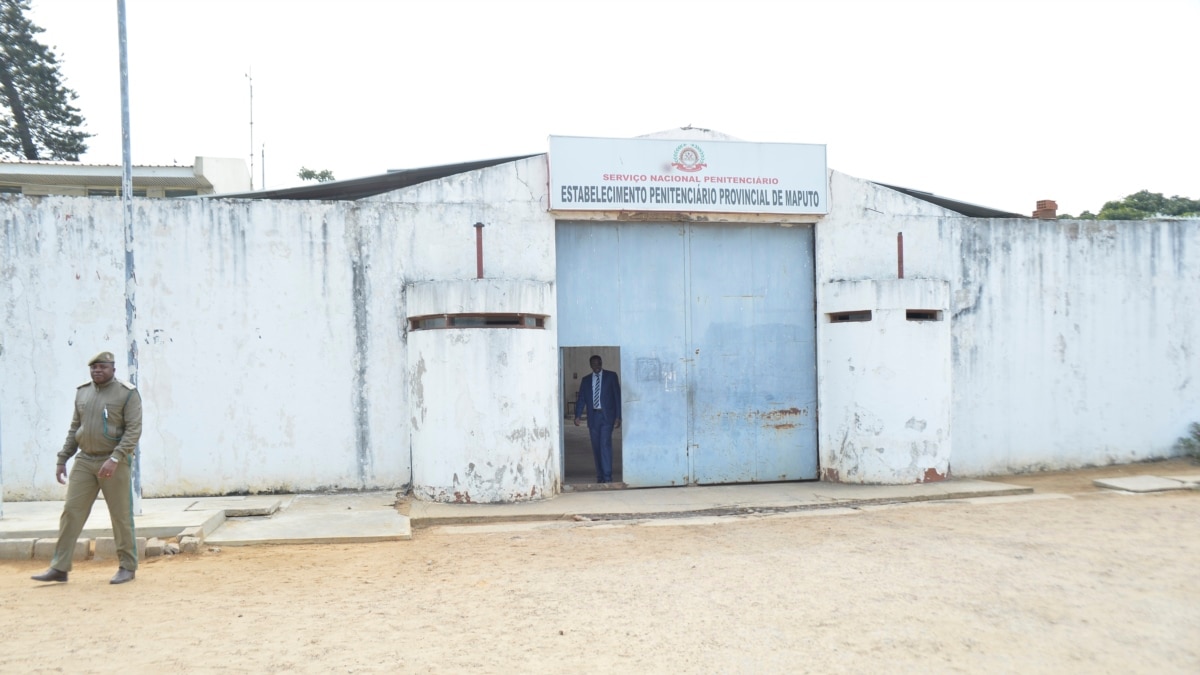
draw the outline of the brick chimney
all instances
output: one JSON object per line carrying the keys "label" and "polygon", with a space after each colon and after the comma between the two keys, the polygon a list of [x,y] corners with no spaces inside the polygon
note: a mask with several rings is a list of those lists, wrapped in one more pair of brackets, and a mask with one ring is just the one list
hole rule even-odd
{"label": "brick chimney", "polygon": [[1057,203],[1052,200],[1040,200],[1036,202],[1036,210],[1032,213],[1032,217],[1038,219],[1056,219]]}

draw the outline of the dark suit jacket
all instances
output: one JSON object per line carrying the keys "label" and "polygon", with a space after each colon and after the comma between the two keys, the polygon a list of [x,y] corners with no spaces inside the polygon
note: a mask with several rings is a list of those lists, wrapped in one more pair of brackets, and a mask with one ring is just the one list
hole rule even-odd
{"label": "dark suit jacket", "polygon": [[[614,371],[602,370],[601,375],[601,406],[610,420],[621,419],[621,398],[619,378]],[[575,411],[575,419],[579,420],[583,412],[591,413],[593,402],[592,380],[596,376],[593,372],[582,379],[578,394]]]}

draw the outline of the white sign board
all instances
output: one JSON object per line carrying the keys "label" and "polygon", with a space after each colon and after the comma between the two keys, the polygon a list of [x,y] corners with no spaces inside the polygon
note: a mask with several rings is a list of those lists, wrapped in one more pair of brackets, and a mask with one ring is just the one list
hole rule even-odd
{"label": "white sign board", "polygon": [[829,212],[825,145],[733,142],[727,141],[651,139],[615,139],[551,136],[549,157],[551,210],[602,210],[800,214],[824,214]]}

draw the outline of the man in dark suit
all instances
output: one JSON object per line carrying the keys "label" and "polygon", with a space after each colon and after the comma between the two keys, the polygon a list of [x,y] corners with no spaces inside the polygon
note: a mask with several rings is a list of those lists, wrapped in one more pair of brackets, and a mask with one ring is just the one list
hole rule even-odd
{"label": "man in dark suit", "polygon": [[619,377],[615,372],[603,370],[601,357],[593,354],[589,361],[593,373],[583,378],[579,390],[575,412],[574,424],[579,427],[581,413],[586,412],[597,475],[597,483],[610,483],[612,479],[612,440],[613,430],[621,427],[621,399]]}

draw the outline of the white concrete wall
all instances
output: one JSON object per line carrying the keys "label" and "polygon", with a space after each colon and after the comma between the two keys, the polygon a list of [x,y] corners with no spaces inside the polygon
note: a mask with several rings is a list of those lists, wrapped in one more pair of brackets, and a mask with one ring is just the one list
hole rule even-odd
{"label": "white concrete wall", "polygon": [[[925,297],[945,304],[954,267],[954,233],[963,216],[872,183],[830,171],[830,213],[815,227],[818,381],[818,450],[822,478],[833,481],[899,484],[935,479],[950,472],[960,439],[956,432],[951,446],[949,316],[935,326],[906,322],[904,310]],[[831,324],[828,313],[859,309],[876,312],[871,323]],[[898,283],[897,236],[903,232],[905,283]]]}
{"label": "white concrete wall", "polygon": [[974,221],[937,206],[835,171],[830,171],[830,213],[815,226],[816,248],[816,275],[818,300],[821,304],[821,284],[829,281],[897,278],[897,234],[903,232],[905,277],[948,280],[953,276],[956,266],[955,232],[959,223]]}
{"label": "white concrete wall", "polygon": [[991,220],[965,223],[956,237],[953,359],[955,448],[953,462],[956,475],[974,475],[1127,462],[1171,456],[1174,440],[1185,434],[1188,423],[1200,420],[1200,236],[1200,220],[1143,222]]}
{"label": "white concrete wall", "polygon": [[[409,356],[412,390],[413,493],[419,498],[435,501],[473,503],[525,501],[558,494],[560,484],[558,392],[553,380],[542,383],[535,374],[556,372],[558,359],[555,335],[547,330],[534,328],[440,328],[409,332]],[[519,313],[551,315],[555,307],[551,282],[475,279],[454,281],[416,283],[408,289],[408,310],[411,316],[451,313]]]}
{"label": "white concrete wall", "polygon": [[[476,275],[475,222],[485,222],[485,276],[541,282],[554,308],[554,226],[547,213],[545,157],[538,157],[411,188],[361,203],[271,202],[212,200],[136,201],[134,260],[136,272],[134,335],[146,413],[141,472],[145,496],[334,488],[403,487],[412,482],[410,386],[405,285],[411,281],[470,279]],[[54,456],[67,432],[73,388],[87,379],[86,359],[101,348],[119,353],[118,376],[126,376],[124,234],[119,199],[13,198],[0,201],[0,283],[0,420],[0,456],[7,500],[61,498],[53,473]],[[554,319],[540,335],[551,347],[523,370],[525,397],[545,410],[511,422],[559,436]],[[539,490],[556,491],[557,453],[553,465],[540,467]],[[497,463],[532,468],[523,448],[512,457],[493,457]]]}
{"label": "white concrete wall", "polygon": [[0,461],[4,462],[5,500],[61,498],[64,489],[55,482],[55,455],[62,446],[71,420],[75,387],[89,380],[87,360],[98,351],[109,350],[117,354],[117,377],[126,379],[124,244],[120,201],[80,198],[6,198],[0,199]]}
{"label": "white concrete wall", "polygon": [[[488,502],[539,499],[559,492],[561,419],[558,380],[554,236],[554,221],[546,211],[548,178],[543,155],[393,192],[368,200],[402,210],[413,222],[411,283],[405,301],[405,316],[453,312],[523,312],[549,315],[545,330],[481,329],[414,331],[408,337],[412,401],[414,495],[430,500]],[[484,280],[476,281],[476,222],[482,222]]]}
{"label": "white concrete wall", "polygon": [[[919,279],[894,279],[890,280],[831,282],[825,290],[826,305],[816,321],[827,324],[828,339],[818,363],[819,382],[825,394],[819,401],[820,472],[824,479],[838,482],[895,484],[937,481],[948,477],[951,457],[951,386],[949,309],[949,284],[943,281]],[[871,311],[870,321],[830,323],[829,313]],[[907,319],[907,310],[933,310],[944,320],[912,321]]]}
{"label": "white concrete wall", "polygon": [[[142,442],[142,483],[145,496],[400,486],[410,481],[407,420],[407,386],[402,315],[397,309],[407,256],[405,228],[389,219],[386,205],[363,217],[352,204],[139,200],[135,216],[136,313],[134,334],[146,420]],[[124,236],[119,199],[48,198],[15,200],[0,208],[3,225],[3,343],[0,347],[0,409],[6,422],[0,431],[7,499],[60,498],[62,493],[53,476],[54,455],[66,435],[74,387],[87,379],[86,358],[103,348],[118,353],[118,377],[128,377],[125,321]]]}
{"label": "white concrete wall", "polygon": [[[896,279],[896,232],[903,232],[905,278],[948,281],[950,288],[952,401],[950,471],[960,477],[1040,469],[1060,469],[1158,458],[1173,455],[1172,444],[1200,414],[1200,351],[1194,347],[1200,328],[1200,221],[1109,222],[970,219],[868,182],[831,171],[831,213],[816,226],[817,316],[833,311],[839,281]],[[823,470],[838,457],[835,431],[855,424],[852,413],[824,409],[843,395],[824,371],[841,346],[831,324],[818,320],[818,396],[822,404],[820,443]],[[902,459],[903,446],[884,451]],[[898,389],[895,401],[903,404],[905,392]]]}
{"label": "white concrete wall", "polygon": [[[411,313],[407,289],[422,281],[452,282],[475,279],[475,222],[484,222],[484,277],[545,285],[549,308],[555,307],[554,219],[548,214],[544,155],[417,186],[353,204],[137,199],[134,252],[137,275],[134,334],[147,417],[142,467],[145,495],[208,494],[257,490],[398,487],[411,483],[415,464],[430,461],[432,487],[479,464],[464,454],[447,461],[428,450],[412,455],[412,396],[416,367],[404,321]],[[950,470],[958,476],[1037,468],[1056,468],[1160,457],[1200,414],[1200,312],[1200,222],[1084,223],[970,219],[870,183],[831,171],[831,212],[816,227],[817,314],[832,312],[840,282],[895,279],[897,231],[905,234],[905,278],[949,284],[952,386]],[[0,198],[0,455],[6,500],[61,498],[52,465],[69,423],[72,391],[87,378],[85,360],[101,348],[119,353],[118,376],[127,378],[123,226],[117,198]],[[461,385],[486,364],[479,355],[514,354],[522,368],[503,375],[498,391],[523,390],[521,417],[491,421],[557,440],[561,426],[558,362],[542,353],[557,343],[556,316],[546,326],[505,344],[430,343],[423,359]],[[537,468],[539,486],[558,469],[538,442],[499,444],[483,465],[511,476]],[[824,377],[841,348],[834,325],[818,320],[819,401],[838,401],[836,378]],[[825,464],[836,462],[835,431],[854,420],[845,406],[821,412],[820,452]],[[480,398],[456,413],[450,404],[439,424],[464,426],[486,403]],[[909,449],[885,447],[885,466],[905,467]],[[513,496],[517,483],[499,482],[476,494]],[[449,388],[434,398],[457,404]],[[902,403],[906,390],[891,392]]]}

